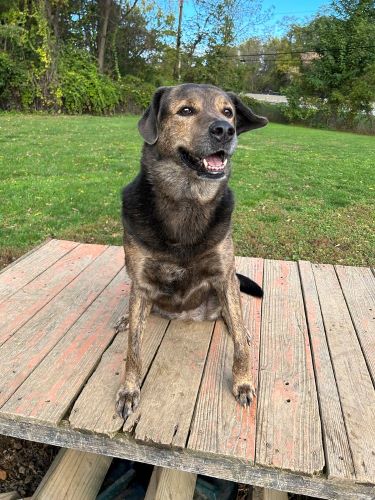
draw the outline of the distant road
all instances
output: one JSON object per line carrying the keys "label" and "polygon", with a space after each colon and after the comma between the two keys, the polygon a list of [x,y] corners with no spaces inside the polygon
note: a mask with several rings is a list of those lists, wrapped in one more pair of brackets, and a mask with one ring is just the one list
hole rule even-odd
{"label": "distant road", "polygon": [[285,96],[279,95],[266,94],[248,93],[243,94],[248,97],[250,97],[256,100],[270,103],[274,104],[281,103],[287,103],[287,99]]}

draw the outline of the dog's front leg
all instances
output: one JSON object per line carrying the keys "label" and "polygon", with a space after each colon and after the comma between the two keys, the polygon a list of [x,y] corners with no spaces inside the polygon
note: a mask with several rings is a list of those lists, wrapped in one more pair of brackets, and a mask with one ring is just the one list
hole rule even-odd
{"label": "dog's front leg", "polygon": [[151,310],[152,304],[133,284],[131,289],[129,303],[129,322],[128,345],[124,380],[117,393],[116,400],[116,412],[125,419],[135,410],[138,405],[140,397],[141,366],[141,343],[146,320]]}
{"label": "dog's front leg", "polygon": [[232,370],[233,378],[233,393],[236,399],[243,405],[249,405],[255,394],[255,390],[250,373],[250,369],[249,365],[250,359],[250,352],[248,342],[248,333],[243,321],[240,293],[239,284],[234,271],[230,274],[229,282],[221,287],[219,293],[219,298],[222,309],[222,316],[233,339],[234,345],[234,354]]}

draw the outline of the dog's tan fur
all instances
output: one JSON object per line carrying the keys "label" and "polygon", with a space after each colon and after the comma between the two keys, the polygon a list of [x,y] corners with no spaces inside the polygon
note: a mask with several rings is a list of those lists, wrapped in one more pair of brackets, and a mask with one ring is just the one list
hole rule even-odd
{"label": "dog's tan fur", "polygon": [[[126,219],[127,210],[126,189],[124,193],[124,246],[127,271],[132,280],[129,308],[129,341],[125,377],[117,395],[116,407],[119,414],[125,417],[135,409],[139,402],[141,369],[140,348],[146,319],[151,310],[169,318],[201,320],[223,317],[234,342],[233,379],[233,393],[241,404],[249,404],[254,394],[254,388],[249,371],[249,357],[248,336],[242,317],[239,283],[235,271],[234,251],[230,227],[230,209],[223,204],[223,212],[228,211],[221,222],[220,204],[227,194],[227,182],[230,172],[230,162],[225,168],[225,178],[221,181],[214,181],[199,177],[195,171],[181,165],[178,152],[180,147],[193,152],[206,147],[208,125],[216,120],[223,120],[223,109],[230,108],[234,115],[225,119],[235,127],[239,119],[235,103],[229,95],[217,88],[208,86],[182,86],[166,89],[156,94],[153,103],[140,122],[140,129],[146,140],[142,160],[142,170],[152,193],[153,215],[162,228],[164,241],[154,245],[152,225],[135,230],[135,225]],[[184,106],[193,108],[197,113],[185,120],[177,112]],[[236,145],[235,136],[232,144],[227,146],[229,158]],[[264,125],[261,118],[251,115],[262,123],[246,129]]]}

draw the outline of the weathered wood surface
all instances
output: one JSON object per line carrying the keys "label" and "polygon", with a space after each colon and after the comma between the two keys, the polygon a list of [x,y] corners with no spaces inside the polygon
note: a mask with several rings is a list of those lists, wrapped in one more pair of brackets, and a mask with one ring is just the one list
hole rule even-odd
{"label": "weathered wood surface", "polygon": [[357,481],[375,483],[375,391],[351,318],[348,308],[333,266],[329,265],[319,265],[314,264],[313,268],[324,322],[343,413],[347,430]]}
{"label": "weathered wood surface", "polygon": [[[374,475],[375,411],[372,372],[375,340],[373,330],[373,274],[368,269],[310,265],[306,262],[295,263],[243,258],[237,259],[238,269],[265,286],[264,300],[243,296],[244,319],[252,336],[252,368],[258,394],[250,408],[240,408],[231,393],[232,340],[221,321],[196,323],[171,322],[153,315],[149,317],[142,347],[143,368],[140,407],[125,423],[114,413],[114,402],[126,357],[127,331],[117,333],[113,326],[127,308],[129,283],[123,268],[123,248],[55,242],[62,254],[56,261],[52,256],[34,277],[26,268],[47,243],[0,274],[0,280],[14,269],[23,277],[0,304],[0,335],[6,333],[7,337],[0,349],[0,432],[6,434],[96,453],[122,457],[189,472],[206,474],[282,491],[287,491],[324,498],[367,500],[375,498]],[[25,297],[24,306],[13,299]]]}
{"label": "weathered wood surface", "polygon": [[304,299],[312,349],[322,424],[322,429],[325,446],[326,462],[328,477],[336,478],[351,479],[355,478],[354,466],[347,434],[334,372],[332,365],[327,339],[312,267],[310,262],[299,262]]}
{"label": "weathered wood surface", "polygon": [[17,492],[13,491],[13,492],[0,493],[0,500],[16,500],[20,499],[20,497]]}
{"label": "weathered wood surface", "polygon": [[[112,344],[104,354],[97,368],[73,406],[69,419],[72,428],[81,429],[112,436],[123,427],[123,420],[115,412],[115,403],[116,393],[119,387],[124,368],[124,361],[127,349],[127,331],[119,333]],[[146,375],[168,325],[167,320],[151,315],[147,321],[142,346],[142,379]]]}
{"label": "weathered wood surface", "polygon": [[314,474],[323,470],[324,462],[320,420],[312,361],[297,264],[292,262],[264,261],[264,286],[265,294],[263,300],[259,374],[258,423],[257,429],[256,463],[309,474]]}
{"label": "weathered wood surface", "polygon": [[141,401],[137,410],[129,416],[124,425],[124,431],[131,432],[135,439],[158,444],[185,447],[198,391],[211,338],[213,322],[194,322],[172,321],[169,326],[142,388],[141,395]]}
{"label": "weathered wood surface", "polygon": [[263,488],[255,487],[253,490],[252,496],[252,500],[288,500],[288,493],[276,490],[274,490]]}
{"label": "weathered wood surface", "polygon": [[375,277],[371,270],[367,268],[352,267],[344,266],[336,266],[336,270],[347,303],[349,308],[351,317],[353,322],[374,384],[375,384],[375,287]]}
{"label": "weathered wood surface", "polygon": [[145,496],[145,500],[190,500],[193,498],[197,476],[191,473],[160,467],[154,467],[148,488]]}
{"label": "weathered wood surface", "polygon": [[63,256],[80,244],[80,243],[68,241],[50,240],[39,247],[31,251],[0,271],[0,303],[12,295],[21,288],[30,282],[56,262]]}
{"label": "weathered wood surface", "polygon": [[113,458],[107,456],[61,448],[32,498],[34,500],[95,500]]}
{"label": "weathered wood surface", "polygon": [[12,335],[37,313],[77,277],[77,275],[96,259],[103,251],[103,246],[95,245],[80,245],[58,261],[37,277],[11,296],[8,300],[0,303],[0,346],[6,342]]}
{"label": "weathered wood surface", "polygon": [[[255,397],[250,407],[242,407],[238,404],[233,404],[232,384],[233,343],[223,322],[219,320],[215,326],[202,382],[192,423],[188,445],[190,449],[240,457],[252,463],[254,462],[256,421],[257,397]],[[251,371],[255,387],[257,388],[261,314],[261,300],[244,295],[242,296],[243,316],[251,338],[250,344],[252,365]],[[263,259],[251,259],[237,258],[236,269],[241,273],[253,279],[258,283],[262,283],[263,273]]]}
{"label": "weathered wood surface", "polygon": [[0,349],[0,405],[3,405],[26,379],[42,360],[66,333],[106,286],[111,279],[119,272],[123,264],[123,256],[120,248],[112,247],[103,252],[75,279],[57,296],[48,303],[39,313],[34,316],[7,341]]}
{"label": "weathered wood surface", "polygon": [[120,272],[83,314],[56,346],[41,362],[2,408],[2,413],[57,424],[59,423],[99,361],[101,355],[115,335],[114,325],[127,308],[127,295],[125,291],[130,287],[125,282],[125,272]]}
{"label": "weathered wood surface", "polygon": [[314,476],[307,476],[274,468],[251,466],[244,460],[231,457],[204,453],[172,447],[160,447],[136,441],[129,438],[127,434],[119,433],[112,439],[95,433],[90,433],[73,430],[64,422],[59,426],[37,425],[19,420],[3,419],[0,414],[0,433],[7,435],[69,448],[117,457],[210,476],[272,489],[280,490],[320,498],[340,500],[375,500],[375,485],[356,484],[352,481],[337,480],[327,481],[322,475]]}

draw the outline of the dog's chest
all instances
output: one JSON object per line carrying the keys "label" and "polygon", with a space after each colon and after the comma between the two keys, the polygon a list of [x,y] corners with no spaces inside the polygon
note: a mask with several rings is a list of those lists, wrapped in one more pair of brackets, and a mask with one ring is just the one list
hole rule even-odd
{"label": "dog's chest", "polygon": [[197,259],[197,261],[188,265],[183,265],[171,262],[151,259],[146,260],[143,270],[143,278],[147,283],[154,299],[164,296],[165,297],[169,296],[175,300],[183,300],[193,293],[204,289],[209,290],[214,287],[215,281],[221,278],[223,274],[222,264],[212,256],[201,259]]}

